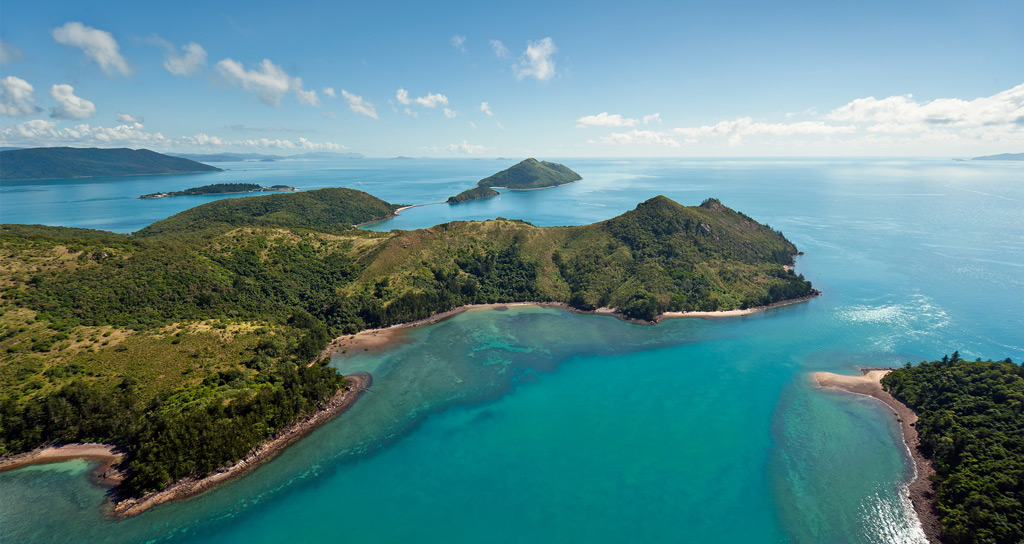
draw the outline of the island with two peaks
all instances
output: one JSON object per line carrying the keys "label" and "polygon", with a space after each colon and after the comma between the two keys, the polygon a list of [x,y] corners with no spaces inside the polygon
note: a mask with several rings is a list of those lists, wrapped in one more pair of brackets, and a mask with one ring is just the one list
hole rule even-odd
{"label": "island with two peaks", "polygon": [[789,266],[798,249],[780,233],[710,198],[698,206],[684,206],[660,195],[615,218],[581,227],[537,227],[521,220],[459,221],[411,231],[373,232],[353,226],[392,216],[399,207],[357,190],[336,188],[218,200],[187,210],[130,235],[84,229],[0,224],[0,470],[79,451],[110,453],[104,478],[117,486],[111,496],[114,516],[134,515],[162,501],[194,494],[263,462],[305,432],[348,406],[369,383],[369,376],[342,376],[327,364],[333,338],[448,316],[472,305],[531,303],[556,305],[576,311],[609,313],[648,324],[668,315],[706,317],[742,314],[813,297],[818,292]]}
{"label": "island with two peaks", "polygon": [[558,186],[574,182],[583,179],[580,175],[567,167],[561,164],[528,158],[513,166],[479,181],[476,187],[470,189],[448,198],[447,203],[452,204],[499,195],[495,188],[501,188],[515,190],[531,190]]}
{"label": "island with two peaks", "polygon": [[218,168],[180,157],[165,155],[144,149],[137,150],[122,148],[113,149],[56,147],[46,147],[0,151],[0,179],[5,181],[109,176],[126,176],[156,174],[179,174],[223,171]]}
{"label": "island with two peaks", "polygon": [[293,192],[298,190],[293,187],[285,185],[275,185],[266,187],[250,183],[220,183],[191,188],[179,191],[146,194],[139,197],[141,199],[150,199],[180,196],[235,194],[265,192]]}

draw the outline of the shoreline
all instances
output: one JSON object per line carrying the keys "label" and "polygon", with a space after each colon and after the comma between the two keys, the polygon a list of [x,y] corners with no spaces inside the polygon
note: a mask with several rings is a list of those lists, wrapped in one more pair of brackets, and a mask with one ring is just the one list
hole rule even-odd
{"label": "shoreline", "polygon": [[323,408],[281,430],[268,440],[258,445],[244,457],[230,466],[221,468],[202,477],[186,477],[162,489],[137,498],[124,498],[117,486],[124,480],[125,474],[119,465],[126,453],[117,445],[93,443],[43,447],[21,454],[0,458],[0,472],[6,471],[33,465],[53,463],[77,459],[97,460],[101,464],[92,471],[97,483],[114,488],[104,504],[108,514],[117,520],[135,516],[166,502],[191,497],[242,475],[271,460],[288,447],[350,407],[372,383],[372,377],[365,373],[356,373],[345,377],[349,382],[347,387],[339,390]]}
{"label": "shoreline", "polygon": [[781,307],[808,301],[820,295],[817,291],[809,295],[752,308],[719,311],[665,312],[658,315],[653,322],[634,319],[624,316],[618,309],[606,307],[598,308],[594,310],[581,310],[563,302],[534,301],[464,305],[417,320],[374,329],[365,329],[354,334],[344,335],[334,338],[313,361],[329,358],[336,353],[342,353],[354,350],[369,351],[370,348],[387,348],[402,343],[405,339],[404,330],[420,326],[435,324],[470,310],[489,309],[502,309],[513,307],[533,306],[557,308],[580,314],[604,315],[614,317],[630,323],[650,325],[656,324],[664,319],[691,318],[714,319],[745,316]]}
{"label": "shoreline", "polygon": [[920,441],[916,427],[918,417],[914,412],[884,389],[880,382],[881,378],[894,369],[862,369],[863,376],[848,376],[825,372],[814,372],[812,376],[817,385],[822,388],[838,389],[848,393],[870,396],[886,405],[896,416],[899,421],[904,444],[912,459],[915,473],[914,477],[907,485],[908,494],[923,531],[928,541],[935,544],[943,542],[941,535],[941,525],[935,510],[934,491],[930,478],[935,472],[930,460],[922,455],[919,449]]}
{"label": "shoreline", "polygon": [[291,445],[351,406],[372,383],[372,377],[364,372],[345,376],[349,383],[347,387],[338,391],[325,407],[309,416],[281,430],[270,439],[254,448],[250,453],[229,467],[223,467],[202,477],[186,477],[158,491],[151,492],[139,498],[128,498],[118,499],[116,491],[109,499],[110,515],[118,520],[135,516],[166,502],[191,497],[247,473],[272,459]]}

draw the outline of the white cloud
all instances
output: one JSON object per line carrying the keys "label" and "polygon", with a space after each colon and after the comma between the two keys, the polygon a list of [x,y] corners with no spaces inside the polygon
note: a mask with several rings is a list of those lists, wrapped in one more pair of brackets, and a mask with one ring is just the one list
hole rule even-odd
{"label": "white cloud", "polygon": [[504,58],[509,55],[509,51],[505,45],[499,40],[491,39],[489,42],[495,55],[499,58]]}
{"label": "white cloud", "polygon": [[40,108],[32,104],[35,102],[34,91],[34,87],[26,81],[14,76],[8,76],[0,80],[0,115],[15,117],[33,114],[39,112]]}
{"label": "white cloud", "polygon": [[555,75],[556,71],[555,62],[551,57],[558,50],[550,36],[538,41],[529,41],[526,49],[520,58],[519,62],[513,67],[517,78],[533,77],[541,81],[546,81]]}
{"label": "white cloud", "polygon": [[479,110],[489,116],[493,116],[493,114],[491,110],[488,102],[482,102],[479,107]]}
{"label": "white cloud", "polygon": [[396,99],[400,104],[407,105],[411,103],[408,91],[400,87],[396,93]]}
{"label": "white cloud", "polygon": [[451,119],[456,117],[458,113],[454,110],[450,109],[446,107],[442,110],[446,118]]}
{"label": "white cloud", "polygon": [[662,121],[660,117],[660,113],[656,113],[652,114],[643,116],[642,121],[645,126],[652,123],[656,123],[661,124]]}
{"label": "white cloud", "polygon": [[293,150],[316,151],[340,151],[348,149],[346,146],[330,142],[312,142],[300,136],[297,141],[293,141],[285,139],[269,139],[265,138],[257,139],[250,139],[242,141],[232,142],[231,144],[237,146],[242,146],[260,149],[280,149]]}
{"label": "white cloud", "polygon": [[380,119],[373,104],[363,99],[363,97],[348,92],[343,88],[341,92],[345,100],[348,102],[350,110],[356,113],[375,119]]}
{"label": "white cloud", "polygon": [[336,93],[334,88],[332,87],[324,87],[322,90],[323,94],[331,98],[336,98]]}
{"label": "white cloud", "polygon": [[601,141],[608,144],[621,145],[657,145],[669,147],[680,147],[679,142],[662,132],[646,130],[632,130],[627,132],[612,133],[606,136],[601,137]]}
{"label": "white cloud", "polygon": [[408,115],[412,117],[418,117],[418,112],[416,112],[407,107],[403,111]]}
{"label": "white cloud", "polygon": [[244,90],[257,94],[264,103],[274,106],[279,105],[281,98],[290,91],[294,92],[298,101],[304,105],[317,106],[321,103],[316,92],[312,90],[308,91],[303,90],[303,83],[301,78],[289,76],[282,68],[268,59],[264,59],[253,70],[246,70],[241,63],[227,57],[216,64],[216,69],[228,82],[241,86]]}
{"label": "white cloud", "polygon": [[477,129],[477,125],[473,121],[469,121],[469,124],[473,130],[475,130]]}
{"label": "white cloud", "polygon": [[143,117],[139,116],[133,116],[127,113],[117,112],[116,117],[117,121],[123,123],[129,123],[133,124],[136,123],[140,124],[144,123]]}
{"label": "white cloud", "polygon": [[[429,93],[424,96],[411,98],[407,90],[400,88],[396,93],[396,100],[403,105],[410,105],[414,103],[427,108],[433,108],[439,105],[448,106],[449,102],[447,96],[437,93]],[[415,117],[407,107],[405,112]]]}
{"label": "white cloud", "polygon": [[23,57],[23,52],[18,48],[7,42],[0,39],[0,65],[6,65],[19,60]]}
{"label": "white cloud", "polygon": [[577,120],[577,128],[583,128],[588,126],[611,127],[631,127],[636,125],[640,122],[637,119],[625,118],[618,114],[609,115],[606,111],[599,114],[582,117]]}
{"label": "white cloud", "polygon": [[980,97],[970,101],[957,98],[941,98],[922,103],[914,100],[912,95],[892,96],[882,99],[871,97],[856,99],[845,105],[835,109],[825,116],[827,120],[886,125],[907,125],[923,131],[930,127],[977,127],[997,125],[1018,124],[1024,122],[1024,83],[1017,86],[988,97]]}
{"label": "white cloud", "polygon": [[97,110],[93,102],[74,95],[74,89],[71,85],[63,84],[54,84],[50,90],[50,94],[53,99],[59,105],[53,109],[51,113],[51,118],[75,120],[85,119],[93,116]]}
{"label": "white cloud", "polygon": [[194,136],[181,138],[183,141],[188,144],[200,147],[225,147],[226,142],[219,137],[215,136],[210,136],[204,133],[201,133]]}
{"label": "white cloud", "polygon": [[69,22],[61,27],[53,29],[51,34],[55,41],[62,44],[80,48],[84,51],[85,55],[97,63],[109,76],[116,71],[126,76],[132,73],[127,63],[120,53],[119,45],[110,33],[86,26],[80,22]]}
{"label": "white cloud", "polygon": [[450,43],[454,48],[458,49],[464,53],[468,51],[465,46],[466,41],[466,37],[463,35],[455,35],[450,39]]}
{"label": "white cloud", "polygon": [[337,114],[331,111],[324,110],[321,113],[322,116],[329,119],[336,120],[339,118]]}
{"label": "white cloud", "polygon": [[204,48],[196,42],[189,42],[180,48],[185,52],[179,55],[172,46],[168,49],[167,57],[163,65],[165,69],[173,75],[182,76],[189,76],[198,73],[207,64],[207,54]]}
{"label": "white cloud", "polygon": [[0,140],[7,144],[46,146],[65,144],[106,145],[114,144],[137,147],[162,145],[169,142],[161,133],[151,133],[146,131],[141,123],[124,124],[113,127],[93,127],[88,124],[80,124],[73,127],[58,127],[58,121],[40,120],[32,120],[17,125],[5,127],[0,132]]}
{"label": "white cloud", "polygon": [[504,130],[505,127],[503,125],[500,121],[495,123],[498,129]]}
{"label": "white cloud", "polygon": [[464,139],[460,144],[450,144],[445,148],[449,151],[470,154],[477,154],[485,151],[486,147],[482,145],[476,145],[470,144]]}
{"label": "white cloud", "polygon": [[683,127],[671,129],[673,134],[687,137],[687,143],[694,143],[703,137],[725,137],[730,145],[740,145],[744,136],[763,135],[785,136],[850,134],[857,131],[857,127],[850,125],[830,125],[820,121],[809,121],[794,123],[773,123],[755,122],[749,117],[743,117],[731,121],[727,120],[711,125],[706,125],[694,127]]}

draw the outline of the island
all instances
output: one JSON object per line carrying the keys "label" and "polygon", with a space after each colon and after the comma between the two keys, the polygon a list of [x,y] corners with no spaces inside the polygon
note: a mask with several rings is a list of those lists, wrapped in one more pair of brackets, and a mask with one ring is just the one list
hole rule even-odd
{"label": "island", "polygon": [[910,498],[930,542],[1015,544],[1024,541],[1024,510],[1021,506],[1024,489],[1024,368],[1008,359],[1001,361],[965,361],[955,351],[952,356],[895,369],[864,369],[864,376],[849,376],[820,372],[814,375],[819,385],[875,397],[890,407],[898,418],[906,444],[914,460],[916,477],[909,485]]}
{"label": "island", "polygon": [[107,176],[126,176],[156,174],[179,174],[222,171],[221,169],[187,159],[161,154],[145,149],[136,150],[123,148],[112,149],[57,147],[47,147],[0,151],[0,181],[72,178]]}
{"label": "island", "polygon": [[975,157],[970,160],[987,161],[1024,161],[1024,153],[1005,153],[1001,154]]}
{"label": "island", "polygon": [[150,199],[179,196],[234,194],[264,192],[292,192],[298,190],[293,187],[285,185],[261,186],[257,184],[247,183],[220,183],[191,188],[180,191],[153,193],[142,195],[137,198],[144,199]]}
{"label": "island", "polygon": [[713,317],[742,314],[810,298],[818,292],[789,266],[798,249],[777,231],[711,198],[696,206],[684,206],[660,195],[615,218],[585,226],[537,227],[521,220],[459,221],[411,231],[373,232],[352,227],[391,216],[400,207],[354,189],[332,189],[224,199],[194,207],[129,235],[93,230],[32,225],[0,225],[0,421],[0,465],[17,466],[44,455],[73,455],[57,447],[85,442],[94,446],[71,448],[109,455],[103,479],[117,486],[110,495],[115,516],[133,515],[164,500],[201,491],[261,461],[353,402],[370,377],[342,376],[326,364],[332,347],[358,333],[452,315],[471,305],[538,303],[647,323],[666,317]]}
{"label": "island", "polygon": [[451,204],[495,196],[499,194],[494,188],[502,188],[514,190],[526,190],[553,187],[577,181],[583,178],[579,174],[561,164],[529,158],[509,168],[479,181],[476,187],[462,192],[449,198],[447,202]]}

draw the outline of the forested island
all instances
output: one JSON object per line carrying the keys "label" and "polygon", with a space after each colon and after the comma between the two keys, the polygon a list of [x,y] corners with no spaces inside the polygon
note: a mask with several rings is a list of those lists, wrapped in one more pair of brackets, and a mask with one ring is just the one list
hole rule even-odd
{"label": "forested island", "polygon": [[106,176],[124,176],[150,174],[178,174],[221,171],[221,169],[184,158],[165,155],[144,149],[133,150],[124,148],[112,149],[57,147],[46,147],[0,151],[0,180],[10,181],[17,180],[70,178]]}
{"label": "forested island", "polygon": [[390,216],[399,207],[350,188],[220,200],[190,209],[129,235],[82,229],[19,225],[0,225],[0,421],[0,453],[13,454],[48,444],[95,441],[120,445],[126,452],[126,476],[116,496],[133,497],[229,465],[297,419],[318,411],[346,382],[322,361],[312,364],[334,336],[420,319],[467,304],[525,301],[561,302],[583,311],[612,306],[631,319],[651,321],[666,311],[743,309],[815,294],[810,284],[786,267],[797,250],[782,234],[712,199],[690,208],[658,196],[615,218],[587,226],[542,228],[517,220],[448,223],[413,231],[370,232],[352,226]]}
{"label": "forested island", "polygon": [[494,188],[504,188],[516,190],[525,190],[552,187],[580,180],[581,176],[567,167],[561,164],[529,158],[509,168],[479,181],[476,187],[462,192],[449,198],[447,202],[451,204],[495,196],[499,194]]}
{"label": "forested island", "polygon": [[257,184],[247,183],[220,183],[191,188],[179,191],[146,194],[139,197],[141,199],[150,199],[179,196],[207,195],[253,193],[258,192],[288,192],[298,190],[293,187],[285,185],[261,186]]}
{"label": "forested island", "polygon": [[975,157],[970,160],[987,161],[1024,161],[1024,153],[1005,153],[1001,154]]}
{"label": "forested island", "polygon": [[956,351],[951,357],[894,370],[880,380],[893,396],[915,412],[922,453],[931,459],[934,467],[935,503],[941,524],[943,540],[957,544],[1017,544],[1024,541],[1024,368],[1008,359],[1001,361],[964,361]]}

